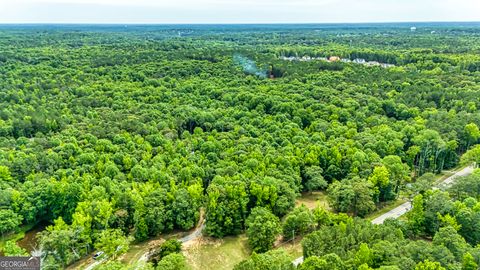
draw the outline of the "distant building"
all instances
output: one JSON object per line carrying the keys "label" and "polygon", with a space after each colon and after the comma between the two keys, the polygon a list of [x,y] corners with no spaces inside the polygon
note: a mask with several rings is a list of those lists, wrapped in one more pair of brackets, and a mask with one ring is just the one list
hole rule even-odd
{"label": "distant building", "polygon": [[328,60],[331,62],[336,62],[341,60],[341,58],[337,56],[330,56]]}
{"label": "distant building", "polygon": [[416,27],[412,27],[409,29],[413,32],[414,32],[418,29]]}

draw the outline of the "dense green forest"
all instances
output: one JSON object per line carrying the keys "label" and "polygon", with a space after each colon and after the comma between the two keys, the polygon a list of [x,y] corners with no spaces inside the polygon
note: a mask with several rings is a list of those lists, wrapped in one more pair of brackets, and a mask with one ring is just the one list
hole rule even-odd
{"label": "dense green forest", "polygon": [[[480,171],[476,171],[473,175],[461,178],[447,191],[431,190],[418,194],[414,199],[413,209],[407,214],[406,218],[399,220],[388,220],[384,225],[374,225],[368,221],[343,215],[331,214],[320,208],[310,211],[306,209],[297,210],[297,216],[302,211],[304,218],[297,218],[296,224],[300,227],[309,228],[310,233],[303,238],[302,243],[305,260],[297,269],[304,270],[334,270],[361,269],[406,270],[410,269],[421,270],[443,270],[447,269],[470,270],[478,269],[480,254],[480,204],[477,200],[480,195]],[[273,269],[295,269],[286,253],[277,250],[273,250],[262,254],[255,254],[250,258],[236,266],[234,270]]]}
{"label": "dense green forest", "polygon": [[[129,243],[142,241],[167,232],[189,230],[198,225],[205,212],[205,235],[218,238],[246,233],[254,255],[235,269],[290,269],[294,267],[281,251],[271,250],[280,234],[286,239],[306,234],[302,243],[305,261],[298,269],[476,269],[480,261],[480,203],[480,173],[467,177],[446,192],[428,190],[433,175],[458,166],[464,152],[463,165],[480,160],[480,129],[480,24],[419,24],[416,32],[406,24],[375,25],[342,25],[118,26],[44,25],[0,26],[0,234],[4,237],[15,233],[22,226],[41,224],[50,225],[37,238],[45,269],[61,269],[100,249],[112,259],[125,252]],[[406,193],[415,196],[412,211],[401,220],[375,225],[361,219],[384,204]],[[334,214],[321,209],[294,208],[296,199],[304,192],[325,191]],[[159,251],[156,269],[187,269],[180,253]],[[9,241],[4,248],[4,254],[21,254],[26,252]],[[104,269],[122,269],[126,266],[113,262]],[[355,58],[380,64],[358,64]],[[179,249],[174,242],[166,250]],[[330,57],[338,57],[340,61],[325,61]]]}

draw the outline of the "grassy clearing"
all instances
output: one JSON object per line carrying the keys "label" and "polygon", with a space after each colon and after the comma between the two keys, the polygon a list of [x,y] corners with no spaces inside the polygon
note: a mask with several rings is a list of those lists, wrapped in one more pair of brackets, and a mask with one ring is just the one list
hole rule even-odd
{"label": "grassy clearing", "polygon": [[[143,242],[131,244],[127,252],[116,259],[125,265],[135,265],[143,254],[151,249],[157,248],[159,246],[167,239],[173,238],[177,238],[181,237],[181,233],[176,232],[172,233],[161,235]],[[67,269],[75,270],[84,269],[90,264],[94,262],[91,256],[93,252],[73,264],[67,267]]]}
{"label": "grassy clearing", "polygon": [[319,191],[315,191],[313,192],[303,193],[301,197],[297,198],[296,203],[295,202],[296,206],[297,207],[303,204],[309,209],[313,209],[319,206],[327,210],[331,210],[328,204],[327,197],[328,196],[324,193],[326,192]]}
{"label": "grassy clearing", "polygon": [[157,248],[166,240],[179,235],[178,233],[172,233],[168,234],[164,234],[146,241],[130,245],[129,249],[128,249],[127,253],[123,254],[119,259],[121,262],[127,265],[131,265],[136,263],[144,253],[149,251],[149,250]]}
{"label": "grassy clearing", "polygon": [[248,238],[244,235],[233,237],[227,237],[220,239],[201,238],[188,244],[184,249],[183,253],[186,257],[188,263],[193,270],[231,270],[237,264],[243,260],[248,258],[251,252],[248,246],[247,239]]}
{"label": "grassy clearing", "polygon": [[[186,256],[188,263],[193,270],[231,270],[235,265],[249,257],[251,253],[248,245],[247,238],[244,234],[239,236],[233,236],[222,239],[201,238],[185,246],[183,254]],[[319,206],[329,210],[326,193],[322,192],[303,193],[296,201],[296,206],[304,205],[311,209]],[[293,259],[302,256],[301,239],[296,239],[294,243],[289,243],[281,244],[278,248],[285,250]]]}
{"label": "grassy clearing", "polygon": [[282,245],[276,248],[281,249],[283,249],[290,255],[292,259],[299,258],[297,257],[303,256],[303,250],[301,244],[301,238],[297,238],[293,243],[282,244]]}

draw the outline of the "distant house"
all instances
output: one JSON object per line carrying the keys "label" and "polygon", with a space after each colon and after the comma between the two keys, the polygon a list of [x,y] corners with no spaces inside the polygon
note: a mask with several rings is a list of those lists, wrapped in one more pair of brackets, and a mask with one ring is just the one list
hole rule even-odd
{"label": "distant house", "polygon": [[418,29],[416,27],[412,27],[409,29],[413,32],[414,32]]}
{"label": "distant house", "polygon": [[337,56],[330,56],[328,60],[331,62],[336,62],[341,60],[341,58]]}

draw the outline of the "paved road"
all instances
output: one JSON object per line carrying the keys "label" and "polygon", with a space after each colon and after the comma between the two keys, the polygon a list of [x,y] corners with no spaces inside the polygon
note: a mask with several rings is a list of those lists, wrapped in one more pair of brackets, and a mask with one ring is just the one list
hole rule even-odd
{"label": "paved road", "polygon": [[372,220],[372,223],[375,224],[383,224],[386,219],[393,218],[395,219],[401,216],[410,210],[412,206],[411,202],[405,202],[399,206],[380,216]]}
{"label": "paved road", "polygon": [[438,186],[438,188],[443,189],[450,187],[455,181],[456,178],[458,177],[470,175],[474,171],[474,167],[473,166],[469,166],[457,172],[453,175],[446,179],[441,183]]}
{"label": "paved road", "polygon": [[[412,206],[410,202],[407,202],[403,204],[378,217],[371,221],[374,224],[382,224],[386,219],[391,218],[397,218],[408,212]],[[468,175],[472,173],[474,169],[473,167],[467,167],[462,169],[451,176],[444,180],[432,189],[445,189],[451,186],[455,181],[459,177]]]}
{"label": "paved road", "polygon": [[[376,218],[372,220],[372,224],[382,224],[387,219],[391,218],[395,219],[401,216],[409,211],[412,207],[411,202],[407,202],[403,204]],[[450,187],[455,181],[457,177],[464,176],[468,175],[472,173],[474,168],[470,166],[465,168],[464,168],[457,172],[440,183],[435,188],[444,189]],[[296,267],[303,262],[304,257],[303,256],[296,259],[292,262]]]}

